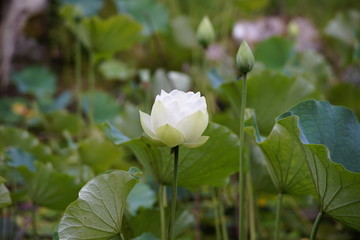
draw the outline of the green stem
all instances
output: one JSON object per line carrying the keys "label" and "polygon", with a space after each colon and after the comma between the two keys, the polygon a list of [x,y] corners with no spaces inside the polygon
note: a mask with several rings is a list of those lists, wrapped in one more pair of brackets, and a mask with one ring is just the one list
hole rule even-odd
{"label": "green stem", "polygon": [[37,230],[36,215],[37,208],[36,205],[33,205],[33,207],[31,211],[32,218],[31,223],[32,221],[33,238],[35,240],[39,239],[38,233]]}
{"label": "green stem", "polygon": [[217,189],[216,191],[217,195],[219,210],[220,219],[222,234],[222,239],[224,240],[228,240],[228,234],[226,224],[224,211],[224,207],[220,198],[220,191]]}
{"label": "green stem", "polygon": [[175,217],[176,205],[177,195],[178,175],[178,162],[179,150],[179,146],[177,146],[172,149],[172,150],[174,153],[174,171],[173,176],[172,195],[172,199],[170,216],[170,220],[168,230],[168,235],[167,239],[170,240],[172,239],[174,222],[175,222]]}
{"label": "green stem", "polygon": [[250,238],[251,240],[255,240],[256,238],[256,232],[255,213],[254,207],[253,188],[251,178],[251,174],[249,171],[246,175],[246,180],[248,201],[249,205],[248,207],[249,211],[249,222],[250,234]]}
{"label": "green stem", "polygon": [[90,96],[88,96],[88,116],[91,128],[94,124],[93,116],[94,118],[94,105],[95,83],[94,64],[94,58],[92,53],[90,53],[89,60],[89,80]]}
{"label": "green stem", "polygon": [[216,194],[216,189],[213,189],[213,191],[211,191],[212,198],[213,202],[214,220],[215,227],[216,233],[216,240],[220,240],[221,238],[220,228],[219,217],[218,200]]}
{"label": "green stem", "polygon": [[159,198],[160,212],[161,230],[161,240],[165,240],[166,238],[166,234],[165,217],[165,211],[164,198],[165,186],[161,184],[160,183],[159,190]]}
{"label": "green stem", "polygon": [[240,110],[240,116],[239,143],[240,141],[239,150],[239,240],[243,239],[244,240],[246,238],[245,219],[245,203],[244,205],[245,200],[244,195],[245,191],[244,180],[244,161],[243,157],[244,153],[244,119],[245,115],[246,97],[246,88],[247,74],[245,74],[244,77],[242,91],[242,98]]}
{"label": "green stem", "polygon": [[76,39],[75,48],[75,71],[76,85],[76,89],[77,107],[77,113],[80,117],[81,115],[81,93],[82,89],[81,76],[81,49],[80,40],[78,39]]}
{"label": "green stem", "polygon": [[316,240],[316,237],[320,222],[324,214],[321,210],[319,213],[320,214],[318,214],[314,224],[312,230],[310,238],[310,240]]}
{"label": "green stem", "polygon": [[276,212],[275,230],[275,234],[274,239],[277,240],[279,239],[279,235],[280,221],[280,214],[282,206],[283,193],[282,195],[281,191],[278,195],[278,200]]}

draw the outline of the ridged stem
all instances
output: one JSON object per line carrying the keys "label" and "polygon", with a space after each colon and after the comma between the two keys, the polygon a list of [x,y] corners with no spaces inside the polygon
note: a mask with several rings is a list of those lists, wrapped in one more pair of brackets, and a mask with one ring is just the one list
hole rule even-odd
{"label": "ridged stem", "polygon": [[313,226],[310,238],[310,240],[316,240],[316,237],[320,222],[324,214],[321,210],[318,214]]}
{"label": "ridged stem", "polygon": [[245,240],[246,238],[245,215],[246,217],[245,210],[245,197],[244,199],[245,188],[244,179],[245,181],[244,174],[244,156],[243,158],[244,152],[244,123],[246,100],[246,86],[247,76],[245,73],[243,81],[242,94],[242,98],[240,110],[240,114],[239,145],[239,199],[239,240]]}
{"label": "ridged stem", "polygon": [[177,147],[172,148],[172,150],[174,154],[174,171],[173,175],[172,194],[172,199],[171,208],[169,225],[168,230],[168,234],[167,239],[170,240],[171,240],[173,236],[173,228],[175,220],[176,205],[177,195],[178,175],[178,162],[179,150],[179,146],[175,146]]}

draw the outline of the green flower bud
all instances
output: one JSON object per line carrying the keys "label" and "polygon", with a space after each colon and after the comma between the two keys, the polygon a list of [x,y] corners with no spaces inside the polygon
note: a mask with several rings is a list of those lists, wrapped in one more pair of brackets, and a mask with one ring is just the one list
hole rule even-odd
{"label": "green flower bud", "polygon": [[254,57],[250,48],[246,42],[245,39],[240,46],[236,56],[236,65],[238,69],[241,73],[245,74],[251,71],[255,62]]}
{"label": "green flower bud", "polygon": [[207,16],[204,16],[198,27],[197,32],[197,38],[200,44],[205,48],[210,44],[215,41],[215,32],[211,22]]}

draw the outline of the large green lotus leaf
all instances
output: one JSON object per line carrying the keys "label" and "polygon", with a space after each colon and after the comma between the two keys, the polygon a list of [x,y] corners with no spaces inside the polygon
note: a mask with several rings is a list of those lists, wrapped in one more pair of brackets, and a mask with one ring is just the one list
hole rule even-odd
{"label": "large green lotus leaf", "polygon": [[[160,230],[160,214],[158,209],[141,209],[138,214],[129,220],[129,224],[135,235],[135,237],[145,232],[151,233],[155,236],[160,238],[161,235]],[[195,220],[193,214],[188,210],[180,209],[176,211],[174,227],[174,232],[173,234],[175,238],[182,233],[187,229],[193,225]],[[166,210],[166,214],[170,213]],[[151,219],[151,221],[148,220]]]}
{"label": "large green lotus leaf", "polygon": [[19,72],[12,73],[12,82],[16,85],[18,89],[21,93],[25,93],[32,94],[37,97],[40,101],[48,98],[52,96],[56,89],[56,77],[53,72],[51,72],[48,68],[41,66],[32,66],[24,69]]}
{"label": "large green lotus leaf", "polygon": [[122,220],[128,194],[138,181],[138,170],[134,172],[130,169],[128,172],[117,170],[98,176],[90,181],[80,190],[78,199],[70,204],[66,209],[64,215],[61,220],[58,227],[59,239],[81,239],[85,240],[95,239],[100,240],[117,239],[121,240],[121,230]]}
{"label": "large green lotus leaf", "polygon": [[[315,192],[314,184],[309,171],[303,152],[302,145],[298,140],[300,136],[300,132],[298,128],[296,119],[292,119],[289,121],[284,121],[280,124],[276,123],[268,137],[262,142],[258,143],[266,157],[269,172],[274,184],[279,192],[295,195],[307,195],[314,194]],[[289,129],[293,130],[290,132],[287,130]]]}
{"label": "large green lotus leaf", "polygon": [[9,205],[12,203],[9,190],[7,188],[4,183],[6,182],[6,180],[0,176],[0,209]]}
{"label": "large green lotus leaf", "polygon": [[82,105],[83,109],[87,114],[89,111],[93,114],[94,121],[98,123],[100,123],[104,122],[108,120],[112,120],[118,115],[120,110],[120,106],[114,97],[107,93],[102,91],[89,91],[84,94],[83,95],[83,101],[82,99],[83,107]]}
{"label": "large green lotus leaf", "polygon": [[102,19],[98,17],[94,17],[86,18],[82,21],[77,34],[84,46],[93,53],[97,54],[98,56],[103,55],[111,55],[117,52],[117,51],[129,49],[134,44],[141,40],[141,25],[129,17],[124,15],[116,15],[106,19]]}
{"label": "large green lotus leaf", "polygon": [[254,52],[254,56],[256,60],[263,63],[267,68],[272,69],[278,69],[278,70],[282,69],[290,58],[294,53],[293,41],[286,38],[280,37],[272,37],[265,40],[257,45]]}
{"label": "large green lotus leaf", "polygon": [[[297,115],[299,118],[298,126],[302,132],[298,139],[299,143],[303,143],[303,151],[311,172],[321,204],[322,211],[343,223],[360,231],[360,170],[360,126],[356,117],[352,111],[343,107],[333,106],[324,101],[309,100],[301,103],[280,117],[279,124],[297,118],[296,116],[286,117],[292,115]],[[297,128],[286,128],[296,136],[297,132]]]}
{"label": "large green lotus leaf", "polygon": [[[179,174],[179,186],[183,186],[191,188],[195,188],[203,185],[220,186],[225,184],[227,177],[238,170],[238,140],[236,135],[227,128],[217,124],[211,123],[203,135],[210,136],[209,140],[202,146],[198,148],[192,149],[180,147],[178,172]],[[170,148],[166,147],[159,147],[146,138],[134,139],[129,141],[125,141],[121,137],[118,142],[114,137],[118,134],[114,134],[110,137],[114,143],[121,143],[125,146],[129,147],[146,170],[152,173],[158,182],[171,185],[173,173],[173,156],[170,152]],[[108,128],[107,135],[112,131],[116,132],[115,128]]]}
{"label": "large green lotus leaf", "polygon": [[60,172],[52,167],[51,163],[45,164],[39,163],[35,165],[36,167],[36,172],[31,172],[25,169],[19,169],[23,176],[26,181],[25,183],[28,190],[31,198],[33,202],[37,205],[59,210],[64,210],[68,204],[75,200],[78,192],[81,187],[79,183],[77,183],[75,177],[69,175],[65,173]]}
{"label": "large green lotus leaf", "polygon": [[[304,79],[300,78],[289,77],[277,72],[271,71],[264,71],[248,78],[247,83],[247,98],[246,107],[255,109],[260,132],[265,135],[268,135],[272,128],[275,122],[275,118],[288,109],[300,102],[309,99],[319,98],[320,94],[315,89],[313,85]],[[228,98],[232,106],[233,111],[238,114],[241,104],[242,80],[235,82],[223,83],[219,89],[221,94]]]}
{"label": "large green lotus leaf", "polygon": [[72,114],[66,111],[57,111],[52,113],[51,113],[46,116],[49,124],[49,131],[59,134],[65,133],[63,132],[66,131],[74,135],[79,134],[84,128],[84,124],[85,126],[83,119],[78,116],[79,115]]}
{"label": "large green lotus leaf", "polygon": [[141,23],[143,27],[143,31],[145,35],[150,35],[155,32],[160,31],[164,31],[167,29],[169,18],[167,10],[161,2],[154,0],[116,0],[117,7],[121,13],[125,13],[130,15],[136,19],[137,21]]}
{"label": "large green lotus leaf", "polygon": [[78,146],[79,155],[81,162],[91,166],[95,173],[100,173],[108,170],[113,168],[120,169],[128,169],[129,165],[124,161],[122,159],[123,155],[124,155],[122,150],[109,141],[106,141],[98,139],[90,139],[92,138],[79,142]]}

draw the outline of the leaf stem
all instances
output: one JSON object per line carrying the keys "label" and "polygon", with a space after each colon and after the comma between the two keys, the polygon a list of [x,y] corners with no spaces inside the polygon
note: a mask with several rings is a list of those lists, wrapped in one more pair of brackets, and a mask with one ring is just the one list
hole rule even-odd
{"label": "leaf stem", "polygon": [[172,150],[174,154],[174,171],[173,176],[172,195],[172,199],[171,208],[169,225],[168,230],[168,234],[167,239],[170,240],[172,239],[174,222],[175,218],[176,205],[177,195],[178,175],[178,162],[179,150],[179,146],[175,146]]}
{"label": "leaf stem", "polygon": [[161,230],[161,240],[165,240],[166,238],[166,234],[165,217],[165,211],[164,198],[164,194],[165,186],[162,184],[160,184],[159,187],[159,202],[160,212]]}
{"label": "leaf stem", "polygon": [[275,229],[275,234],[274,239],[277,240],[279,239],[280,218],[280,214],[282,206],[283,198],[283,194],[280,192],[278,195],[278,200],[276,212]]}
{"label": "leaf stem", "polygon": [[313,226],[310,238],[310,240],[316,240],[316,237],[320,222],[324,214],[321,210],[318,214]]}
{"label": "leaf stem", "polygon": [[240,126],[239,133],[239,165],[239,239],[241,240],[246,238],[245,219],[245,200],[244,195],[245,191],[244,178],[244,157],[243,159],[244,151],[244,123],[246,100],[246,88],[247,74],[245,74],[244,77],[243,81],[242,94],[242,98],[240,110]]}
{"label": "leaf stem", "polygon": [[81,96],[82,89],[81,76],[81,46],[80,41],[77,37],[76,39],[75,48],[75,70],[76,88],[77,107],[77,113],[81,118],[81,107],[82,103]]}
{"label": "leaf stem", "polygon": [[219,215],[218,200],[216,194],[216,189],[214,188],[211,192],[213,204],[214,217],[214,221],[216,234],[216,240],[221,240],[221,233],[219,219]]}
{"label": "leaf stem", "polygon": [[32,224],[33,238],[35,240],[39,239],[38,233],[37,230],[37,225],[36,218],[37,206],[35,205],[33,205],[31,211],[31,217],[32,221],[31,219]]}
{"label": "leaf stem", "polygon": [[228,234],[226,224],[225,216],[224,211],[224,207],[221,200],[221,195],[219,189],[216,189],[216,196],[218,200],[218,204],[220,220],[222,233],[222,239],[224,240],[228,240]]}
{"label": "leaf stem", "polygon": [[248,172],[246,174],[246,183],[247,189],[246,187],[248,199],[249,218],[250,239],[253,240],[257,239],[256,238],[256,232],[255,213],[254,205],[253,188],[251,178],[251,174],[252,173]]}
{"label": "leaf stem", "polygon": [[93,53],[90,52],[89,61],[89,81],[90,93],[88,97],[88,116],[91,128],[92,127],[94,126],[94,111],[95,93],[95,80],[94,67],[95,69],[94,58]]}

